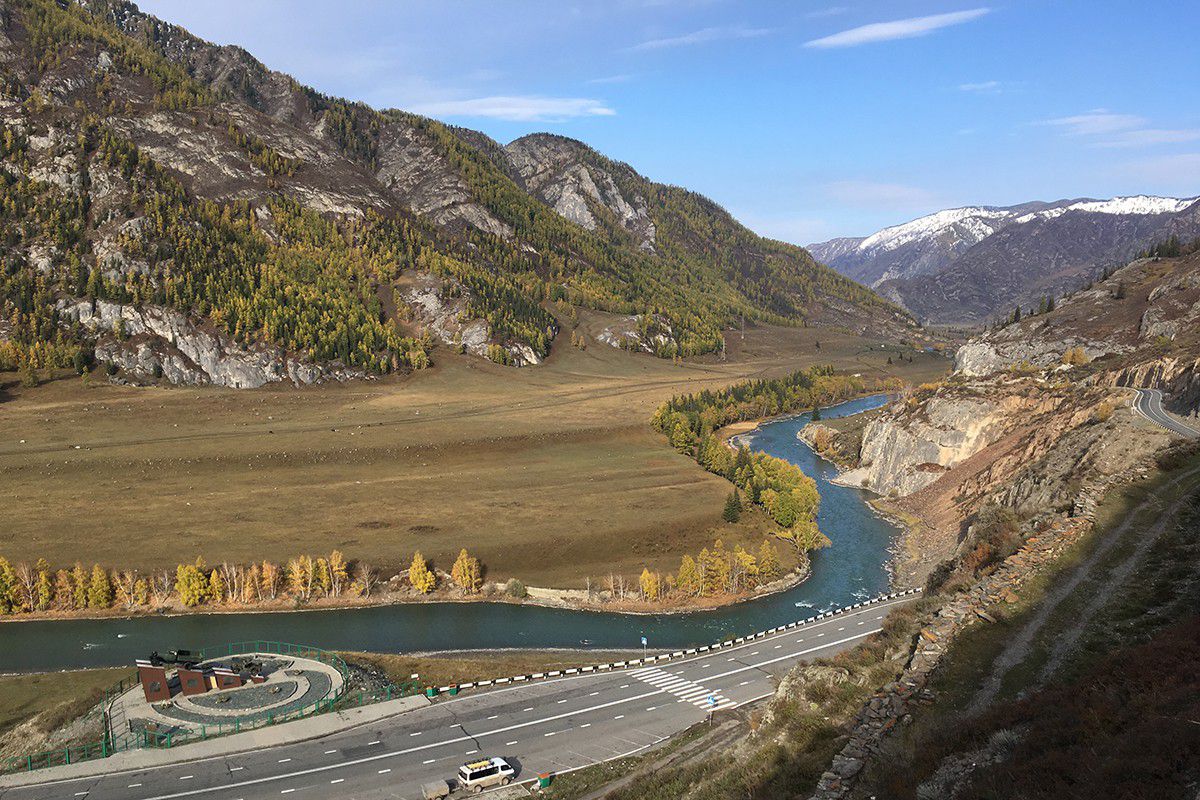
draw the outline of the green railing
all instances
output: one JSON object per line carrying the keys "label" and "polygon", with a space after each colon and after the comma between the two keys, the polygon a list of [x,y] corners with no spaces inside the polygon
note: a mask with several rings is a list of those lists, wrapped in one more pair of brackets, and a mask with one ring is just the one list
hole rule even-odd
{"label": "green railing", "polygon": [[138,684],[137,675],[125,678],[104,692],[104,735],[101,741],[10,759],[0,766],[0,772],[29,771],[107,757],[116,752],[140,748],[169,748],[188,743],[295,720],[331,711],[373,704],[422,692],[422,687],[415,683],[406,683],[396,686],[389,684],[380,692],[349,691],[350,667],[338,654],[319,648],[266,640],[233,643],[197,651],[198,660],[208,660],[242,654],[258,653],[295,656],[316,660],[334,667],[342,677],[342,683],[332,695],[301,707],[280,712],[262,712],[235,718],[228,723],[204,724],[176,731],[114,731],[108,708],[113,699]]}
{"label": "green railing", "polygon": [[104,689],[102,704],[102,738],[98,741],[69,745],[56,749],[7,759],[0,764],[0,774],[27,771],[71,764],[101,758],[106,758],[114,753],[137,746],[137,737],[124,733],[114,736],[109,713],[111,701],[138,683],[136,672]]}

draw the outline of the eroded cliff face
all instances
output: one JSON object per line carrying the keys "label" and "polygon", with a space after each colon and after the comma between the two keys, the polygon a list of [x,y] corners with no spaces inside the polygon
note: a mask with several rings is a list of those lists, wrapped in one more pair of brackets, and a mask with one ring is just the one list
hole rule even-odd
{"label": "eroded cliff face", "polygon": [[562,216],[588,230],[595,231],[600,225],[596,215],[602,209],[611,214],[622,228],[633,236],[639,249],[654,253],[656,230],[644,196],[631,192],[623,193],[613,174],[587,159],[589,150],[578,142],[546,134],[535,134],[518,139],[504,147],[504,152],[526,190],[538,197]]}
{"label": "eroded cliff face", "polygon": [[213,385],[234,388],[257,388],[266,384],[287,380],[296,385],[306,385],[329,379],[346,380],[365,377],[361,371],[343,369],[336,364],[320,365],[291,356],[276,347],[260,344],[250,348],[242,347],[222,333],[200,326],[175,310],[157,306],[138,307],[102,301],[79,300],[63,303],[60,310],[64,319],[76,321],[96,338],[95,358],[101,363],[114,365],[135,380],[162,380],[179,385]]}
{"label": "eroded cliff face", "polygon": [[1011,429],[1018,414],[1038,413],[1055,404],[1053,398],[1032,398],[1025,395],[973,391],[936,394],[919,403],[903,404],[892,413],[869,423],[864,431],[859,466],[843,474],[838,481],[847,485],[859,486],[883,495],[895,497],[909,495],[936,481],[941,475],[995,442]]}

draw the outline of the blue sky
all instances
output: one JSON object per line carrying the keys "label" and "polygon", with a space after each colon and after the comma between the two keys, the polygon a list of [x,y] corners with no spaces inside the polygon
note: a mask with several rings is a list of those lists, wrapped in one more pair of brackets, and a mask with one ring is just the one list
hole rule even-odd
{"label": "blue sky", "polygon": [[1195,18],[1195,1],[1007,0],[1003,4],[834,0],[753,3],[716,0],[613,0],[590,2],[386,2],[382,0],[143,0],[140,7],[218,43],[242,45],[268,65],[326,92],[384,107],[405,108],[483,131],[502,142],[543,129],[578,138],[655,180],[679,184],[711,196],[759,233],[802,244],[842,235],[862,235],[943,207],[1144,193],[1191,196],[1200,194],[1200,53],[1180,34]]}

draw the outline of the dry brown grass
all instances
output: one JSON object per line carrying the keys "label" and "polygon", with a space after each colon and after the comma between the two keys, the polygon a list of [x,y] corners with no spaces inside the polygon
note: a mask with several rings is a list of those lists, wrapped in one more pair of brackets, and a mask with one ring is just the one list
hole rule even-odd
{"label": "dry brown grass", "polygon": [[[416,549],[446,569],[461,546],[469,547],[497,577],[517,576],[534,585],[579,586],[612,570],[639,571],[643,563],[668,569],[721,533],[731,543],[762,539],[753,520],[731,532],[719,519],[729,484],[669,449],[646,423],[655,406],[673,393],[723,386],[748,376],[775,375],[814,363],[830,363],[866,375],[898,374],[919,381],[946,369],[945,359],[918,355],[915,363],[888,367],[877,343],[805,329],[755,329],[731,338],[731,360],[677,365],[650,357],[627,354],[591,341],[586,352],[561,344],[544,366],[517,370],[437,351],[439,366],[417,376],[301,389],[278,386],[252,390],[117,387],[67,376],[30,390],[16,386],[15,375],[0,376],[14,398],[0,405],[0,478],[6,486],[0,553],[15,561],[44,557],[57,566],[80,560],[116,567],[163,568],[200,555],[210,562],[273,559],[338,549],[387,569],[405,566]],[[593,335],[605,319],[585,313],[580,328]]]}

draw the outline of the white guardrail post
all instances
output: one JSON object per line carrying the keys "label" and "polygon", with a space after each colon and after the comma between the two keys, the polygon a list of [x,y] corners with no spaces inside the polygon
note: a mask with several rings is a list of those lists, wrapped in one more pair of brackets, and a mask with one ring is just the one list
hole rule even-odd
{"label": "white guardrail post", "polygon": [[547,679],[565,676],[623,669],[648,663],[656,663],[661,660],[672,660],[737,645],[830,618],[877,603],[893,600],[922,592],[921,586],[908,589],[896,591],[834,610],[820,613],[802,620],[713,644],[649,656],[643,658],[588,666],[491,679],[440,687],[436,690],[439,695],[454,689],[458,690]]}

